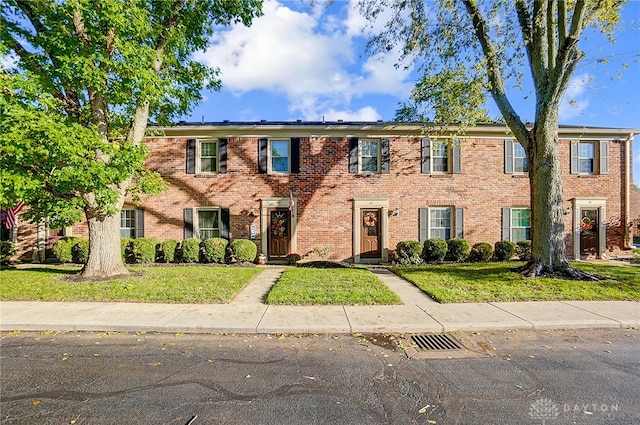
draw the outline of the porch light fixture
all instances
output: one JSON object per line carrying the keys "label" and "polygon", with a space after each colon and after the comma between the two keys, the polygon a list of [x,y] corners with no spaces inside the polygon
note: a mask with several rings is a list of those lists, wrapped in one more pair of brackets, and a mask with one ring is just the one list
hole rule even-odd
{"label": "porch light fixture", "polygon": [[388,215],[391,217],[395,216],[399,216],[400,211],[399,207],[396,207],[395,210],[391,211],[390,210]]}
{"label": "porch light fixture", "polygon": [[255,217],[255,211],[253,206],[251,206],[249,210],[249,214],[250,216]]}

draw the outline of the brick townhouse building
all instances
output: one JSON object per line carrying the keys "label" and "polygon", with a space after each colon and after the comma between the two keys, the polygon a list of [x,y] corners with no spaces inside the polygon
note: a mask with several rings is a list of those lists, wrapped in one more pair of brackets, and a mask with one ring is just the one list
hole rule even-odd
{"label": "brick townhouse building", "polygon": [[[462,237],[471,243],[529,239],[530,231],[527,165],[524,151],[501,124],[479,125],[470,129],[454,143],[445,143],[424,136],[421,124],[382,122],[224,122],[216,123],[180,123],[174,126],[153,128],[160,135],[148,138],[149,166],[170,183],[168,191],[158,196],[143,196],[140,205],[126,204],[121,214],[121,236],[165,239],[205,238],[214,236],[252,239],[269,261],[278,261],[293,253],[304,255],[325,251],[330,258],[360,262],[387,262],[399,241]],[[626,129],[574,127],[562,126],[559,130],[561,163],[563,170],[566,247],[570,258],[618,256],[630,245],[631,150],[634,131]],[[16,232],[22,253],[34,247],[33,233],[39,233],[49,246],[61,233],[40,226],[39,232]],[[65,233],[87,237],[86,226],[79,223]]]}

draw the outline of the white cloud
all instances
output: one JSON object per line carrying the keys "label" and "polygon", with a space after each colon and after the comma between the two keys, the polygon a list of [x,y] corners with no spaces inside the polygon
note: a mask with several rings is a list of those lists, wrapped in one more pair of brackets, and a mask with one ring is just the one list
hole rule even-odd
{"label": "white cloud", "polygon": [[589,100],[586,92],[594,78],[593,76],[587,73],[576,75],[574,75],[570,81],[567,89],[559,105],[559,118],[560,122],[565,122],[583,114],[585,110],[589,107]]}
{"label": "white cloud", "polygon": [[404,98],[410,93],[413,83],[408,81],[410,70],[397,69],[393,66],[398,56],[372,57],[358,65],[357,56],[365,41],[360,30],[365,23],[362,19],[357,17],[352,4],[335,3],[335,7],[347,7],[347,10],[334,11],[330,14],[323,9],[306,12],[294,10],[274,0],[266,0],[263,5],[263,16],[254,20],[251,27],[236,25],[215,35],[208,50],[196,58],[209,65],[220,68],[223,87],[238,96],[257,90],[285,96],[290,102],[289,111],[310,120],[320,120],[322,115],[329,116],[336,112],[355,117],[380,116],[371,108],[364,108],[353,112],[349,106],[352,99],[370,95],[387,94]]}
{"label": "white cloud", "polygon": [[328,121],[335,121],[339,120],[350,121],[376,121],[382,118],[378,112],[371,106],[360,108],[360,109],[356,111],[346,110],[339,110],[331,109],[327,110],[323,117]]}

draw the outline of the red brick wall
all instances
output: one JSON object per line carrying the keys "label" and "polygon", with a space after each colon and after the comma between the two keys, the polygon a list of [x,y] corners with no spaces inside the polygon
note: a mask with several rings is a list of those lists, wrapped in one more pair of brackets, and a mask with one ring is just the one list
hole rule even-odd
{"label": "red brick wall", "polygon": [[[354,198],[388,198],[390,211],[400,208],[400,214],[389,218],[389,248],[393,249],[399,240],[418,239],[418,212],[421,207],[450,205],[465,209],[465,237],[470,243],[487,242],[492,244],[501,239],[501,207],[528,206],[528,177],[504,174],[504,143],[502,139],[476,139],[462,143],[462,174],[428,175],[420,173],[420,139],[416,137],[406,138],[391,138],[391,174],[357,175],[348,173],[349,150],[347,138],[301,138],[300,173],[283,176],[257,174],[258,141],[253,137],[242,138],[232,137],[228,139],[227,173],[210,176],[186,175],[185,170],[186,139],[159,138],[147,141],[152,155],[148,165],[159,172],[171,185],[168,192],[159,196],[143,198],[141,207],[145,209],[145,235],[162,239],[183,239],[183,207],[218,206],[230,209],[233,238],[248,238],[250,224],[255,223],[259,230],[260,218],[248,215],[252,206],[257,214],[260,210],[260,199],[270,197],[288,197],[290,189],[297,200],[298,223],[297,232],[298,253],[304,254],[328,244],[331,258],[343,259],[352,257],[352,202]],[[608,227],[607,251],[614,252],[624,245],[623,202],[624,143],[610,142],[610,171],[608,175],[590,176],[569,175],[570,150],[568,141],[562,141],[560,149],[564,183],[564,208],[570,207],[573,197],[605,197]],[[567,253],[572,254],[572,214],[566,214]]]}

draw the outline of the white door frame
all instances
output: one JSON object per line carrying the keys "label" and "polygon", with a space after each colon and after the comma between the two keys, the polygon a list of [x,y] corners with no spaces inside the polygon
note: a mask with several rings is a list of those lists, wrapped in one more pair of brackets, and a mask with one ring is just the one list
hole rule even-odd
{"label": "white door frame", "polygon": [[[282,197],[280,198],[261,198],[260,222],[261,253],[268,256],[268,208],[288,208],[291,201],[289,197]],[[290,222],[290,253],[297,253],[297,198],[293,198],[293,205],[290,211],[291,215]]]}
{"label": "white door frame", "polygon": [[598,209],[598,230],[597,234],[598,238],[597,243],[598,249],[597,258],[605,258],[606,246],[606,198],[573,198],[573,258],[578,261],[581,257],[580,250],[580,225],[582,209]]}
{"label": "white door frame", "polygon": [[[353,235],[353,253],[354,263],[373,262],[388,262],[388,224],[389,200],[386,198],[353,198],[353,223],[352,227]],[[381,258],[365,259],[361,258],[360,253],[360,242],[361,222],[360,224],[361,209],[369,209],[381,209],[381,221],[380,225],[381,241]]]}

